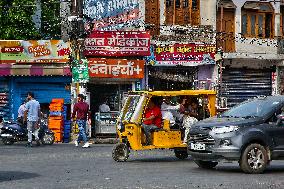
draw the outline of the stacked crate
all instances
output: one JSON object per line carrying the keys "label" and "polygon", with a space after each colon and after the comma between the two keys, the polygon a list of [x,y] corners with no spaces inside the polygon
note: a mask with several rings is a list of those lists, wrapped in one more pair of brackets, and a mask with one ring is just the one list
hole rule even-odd
{"label": "stacked crate", "polygon": [[69,120],[67,120],[67,106],[64,106],[63,116],[64,118],[64,128],[63,137],[63,141],[64,143],[68,143],[70,141],[71,125],[71,121]]}
{"label": "stacked crate", "polygon": [[55,142],[62,142],[63,136],[63,127],[64,123],[63,110],[64,99],[52,99],[52,100],[49,107],[50,108],[50,112],[48,121],[48,125],[49,129],[53,131],[54,133],[55,138]]}

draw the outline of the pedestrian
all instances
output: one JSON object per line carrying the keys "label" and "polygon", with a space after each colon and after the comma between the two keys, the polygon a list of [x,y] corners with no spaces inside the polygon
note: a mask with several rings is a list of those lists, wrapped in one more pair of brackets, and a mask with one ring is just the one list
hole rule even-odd
{"label": "pedestrian", "polygon": [[28,92],[27,95],[27,99],[30,100],[26,103],[25,108],[26,108],[25,113],[25,119],[24,119],[27,123],[28,136],[28,140],[27,147],[32,147],[32,134],[34,134],[37,146],[41,145],[40,144],[38,135],[39,127],[39,120],[41,116],[40,105],[38,101],[34,99],[34,95],[33,92]]}
{"label": "pedestrian", "polygon": [[79,134],[77,140],[75,140],[75,146],[78,146],[82,138],[84,142],[84,145],[81,147],[86,148],[90,146],[90,145],[87,138],[85,128],[86,130],[86,123],[88,119],[88,121],[89,126],[91,123],[91,119],[90,115],[89,106],[84,100],[85,100],[85,98],[83,94],[79,94],[78,97],[78,101],[74,106],[72,116],[74,122],[75,118],[78,125],[79,130]]}
{"label": "pedestrian", "polygon": [[20,125],[21,126],[23,127],[26,123],[24,120],[24,116],[26,109],[26,107],[25,106],[28,101],[26,98],[22,103],[18,109],[18,114],[17,121]]}

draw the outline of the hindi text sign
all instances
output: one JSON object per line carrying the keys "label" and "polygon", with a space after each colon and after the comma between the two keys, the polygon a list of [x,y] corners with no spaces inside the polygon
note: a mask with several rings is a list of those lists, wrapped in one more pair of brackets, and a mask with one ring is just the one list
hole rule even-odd
{"label": "hindi text sign", "polygon": [[144,60],[136,60],[116,59],[112,59],[94,58],[90,58],[92,59],[88,59],[89,63],[89,75],[90,77],[109,78],[135,78],[140,79],[144,77]]}
{"label": "hindi text sign", "polygon": [[211,45],[189,44],[173,44],[175,45],[157,46],[154,49],[154,53],[156,64],[154,65],[171,65],[196,66],[206,64],[215,64],[215,61],[216,47],[215,45]]}
{"label": "hindi text sign", "polygon": [[131,31],[119,31],[121,32],[115,31],[94,31],[89,37],[85,39],[85,47],[84,54],[88,56],[88,55],[95,56],[97,55],[102,56],[146,56],[150,55],[150,36],[149,32]]}

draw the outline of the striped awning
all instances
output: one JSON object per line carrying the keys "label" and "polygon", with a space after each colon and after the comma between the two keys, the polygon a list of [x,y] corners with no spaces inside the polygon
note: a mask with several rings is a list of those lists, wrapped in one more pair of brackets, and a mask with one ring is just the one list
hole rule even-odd
{"label": "striped awning", "polygon": [[56,75],[67,76],[71,76],[71,74],[70,67],[65,65],[63,66],[53,66],[47,65],[49,66],[39,65],[28,65],[4,64],[0,64],[0,76],[51,76]]}

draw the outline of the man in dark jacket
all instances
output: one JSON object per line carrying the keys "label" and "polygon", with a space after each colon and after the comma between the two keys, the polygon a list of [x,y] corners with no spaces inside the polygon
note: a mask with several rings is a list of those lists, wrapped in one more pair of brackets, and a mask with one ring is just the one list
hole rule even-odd
{"label": "man in dark jacket", "polygon": [[89,106],[85,101],[84,103],[85,98],[83,94],[79,94],[78,97],[78,102],[74,105],[72,117],[74,121],[75,117],[76,117],[76,121],[78,125],[79,130],[79,134],[77,139],[75,142],[75,146],[79,146],[77,145],[79,144],[81,139],[83,139],[84,143],[85,144],[81,147],[85,148],[89,147],[89,143],[87,138],[85,129],[87,120],[88,120],[88,123],[91,124],[91,119],[90,115]]}

